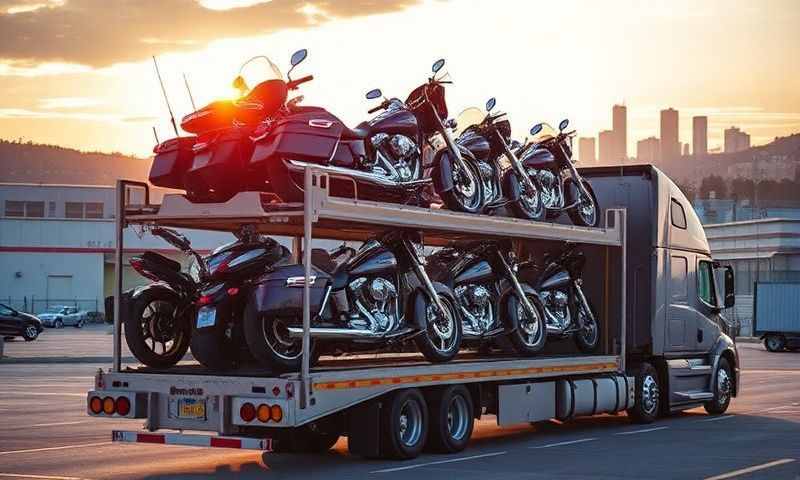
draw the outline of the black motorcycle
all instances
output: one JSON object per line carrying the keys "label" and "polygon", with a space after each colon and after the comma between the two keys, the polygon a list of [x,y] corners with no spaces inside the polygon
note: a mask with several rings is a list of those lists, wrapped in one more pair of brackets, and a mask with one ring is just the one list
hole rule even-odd
{"label": "black motorcycle", "polygon": [[[430,362],[447,362],[458,353],[462,337],[461,322],[453,292],[444,285],[431,281],[425,270],[425,260],[421,234],[410,231],[391,231],[365,243],[357,252],[350,250],[325,262],[314,261],[310,280],[311,335],[312,342],[310,364],[322,353],[348,352],[383,349],[412,341]],[[284,371],[300,370],[302,358],[304,265],[294,264],[274,268],[263,276],[255,287],[248,303],[244,321],[246,337],[252,355],[266,368]]]}
{"label": "black motorcycle", "polygon": [[179,262],[152,251],[147,251],[139,256],[132,257],[129,262],[136,272],[155,282],[148,285],[137,287],[123,293],[123,312],[125,338],[129,349],[137,359],[147,366],[162,368],[171,366],[180,361],[189,347],[195,308],[194,304],[198,296],[199,280],[205,275],[204,261],[200,255],[191,248],[190,241],[180,233],[166,228],[154,227],[151,232],[195,259],[199,274],[197,278],[183,271]]}
{"label": "black motorcycle", "polygon": [[273,239],[256,234],[246,228],[237,233],[237,240],[218,248],[207,257],[208,279],[204,284],[196,301],[196,318],[194,322],[191,344],[192,354],[202,365],[214,369],[230,369],[250,359],[246,344],[241,320],[246,302],[253,285],[253,280],[275,265],[290,258],[289,251]]}
{"label": "black motorcycle", "polygon": [[579,349],[585,353],[591,353],[595,351],[599,343],[600,334],[598,320],[583,290],[582,273],[586,260],[584,254],[571,245],[555,256],[546,256],[543,268],[537,269],[532,266],[521,273],[524,278],[532,278],[534,287],[538,293],[544,309],[548,334],[564,338],[572,335]]}
{"label": "black motorcycle", "polygon": [[[454,159],[449,151],[442,152],[433,174],[436,188],[448,209],[470,213],[491,213],[503,207],[509,207],[515,216],[526,219],[539,220],[545,218],[536,181],[530,177],[516,153],[516,142],[512,141],[510,123],[504,113],[491,113],[497,102],[492,97],[486,104],[486,114],[473,107],[462,112],[455,122],[459,136],[456,141],[462,159]],[[480,181],[476,186],[481,192],[476,196],[464,196],[458,185],[466,185],[463,173],[467,170],[454,167],[460,160],[467,168],[476,172]]]}
{"label": "black motorcycle", "polygon": [[[426,191],[431,185],[431,179],[426,176],[424,159],[432,156],[432,138],[443,135],[448,149],[455,151],[456,147],[446,124],[447,110],[444,85],[451,83],[438,74],[446,62],[439,59],[432,67],[434,75],[425,83],[412,91],[405,102],[396,98],[384,99],[379,105],[369,110],[369,114],[385,110],[374,118],[351,129],[324,108],[301,106],[291,100],[272,121],[264,123],[253,137],[256,143],[250,164],[255,176],[266,171],[270,187],[286,202],[303,202],[304,170],[310,166],[329,174],[332,195],[366,199],[427,205],[430,201]],[[470,170],[461,173],[462,182],[457,185],[465,196],[477,198],[477,172]],[[367,93],[368,100],[384,97],[378,88]],[[455,162],[454,169],[461,169],[463,163]]]}
{"label": "black motorcycle", "polygon": [[462,319],[464,342],[482,347],[489,346],[497,340],[500,345],[524,356],[533,355],[544,347],[547,335],[542,304],[537,293],[531,286],[520,282],[516,276],[517,262],[509,241],[477,241],[441,249],[428,258],[429,265],[428,270],[432,278],[445,284],[453,290]]}
{"label": "black motorcycle", "polygon": [[574,224],[597,228],[600,221],[600,212],[598,202],[591,186],[577,171],[572,158],[572,141],[576,131],[564,132],[569,123],[566,119],[560,123],[558,133],[546,123],[537,124],[530,131],[533,138],[520,148],[520,156],[528,176],[537,182],[540,194],[540,202],[546,212],[547,218],[553,219],[566,211]]}

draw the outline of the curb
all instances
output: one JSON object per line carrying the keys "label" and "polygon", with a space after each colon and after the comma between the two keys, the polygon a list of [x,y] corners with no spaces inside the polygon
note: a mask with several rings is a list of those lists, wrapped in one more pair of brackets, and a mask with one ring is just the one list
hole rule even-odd
{"label": "curb", "polygon": [[760,338],[756,337],[736,337],[735,340],[736,343],[761,343],[762,341]]}

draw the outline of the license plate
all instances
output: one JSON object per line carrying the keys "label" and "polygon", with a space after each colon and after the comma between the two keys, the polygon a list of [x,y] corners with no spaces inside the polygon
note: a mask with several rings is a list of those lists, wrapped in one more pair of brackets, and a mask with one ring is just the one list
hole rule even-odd
{"label": "license plate", "polygon": [[200,328],[214,326],[215,324],[216,309],[211,307],[204,307],[199,310],[197,318],[197,328]]}
{"label": "license plate", "polygon": [[180,419],[206,420],[206,399],[190,398],[182,398],[171,399],[177,407],[174,412],[176,417]]}

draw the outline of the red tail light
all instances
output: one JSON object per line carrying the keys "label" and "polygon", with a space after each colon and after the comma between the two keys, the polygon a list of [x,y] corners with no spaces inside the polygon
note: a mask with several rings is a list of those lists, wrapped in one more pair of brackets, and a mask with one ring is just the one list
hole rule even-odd
{"label": "red tail light", "polygon": [[239,292],[239,288],[235,287],[232,287],[228,289],[227,292],[229,296],[236,296]]}
{"label": "red tail light", "polygon": [[253,404],[248,402],[243,404],[240,408],[240,416],[245,422],[249,422],[253,421],[256,417],[256,409]]}
{"label": "red tail light", "polygon": [[89,408],[92,413],[96,414],[100,414],[103,410],[103,402],[100,397],[95,396],[91,398],[89,404]]}
{"label": "red tail light", "polygon": [[202,295],[196,302],[197,305],[202,306],[212,303],[212,301],[211,297],[207,295]]}
{"label": "red tail light", "polygon": [[130,413],[131,405],[130,400],[126,397],[118,397],[115,403],[117,413],[122,416],[126,416]]}

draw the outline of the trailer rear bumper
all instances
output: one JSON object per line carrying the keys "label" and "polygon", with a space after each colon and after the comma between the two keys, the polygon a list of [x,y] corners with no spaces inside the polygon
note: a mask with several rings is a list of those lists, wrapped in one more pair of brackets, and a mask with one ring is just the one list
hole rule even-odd
{"label": "trailer rear bumper", "polygon": [[164,445],[176,445],[202,447],[221,448],[244,449],[271,452],[273,447],[273,442],[271,438],[256,438],[194,434],[172,433],[157,433],[113,430],[112,435],[112,442],[157,444]]}

